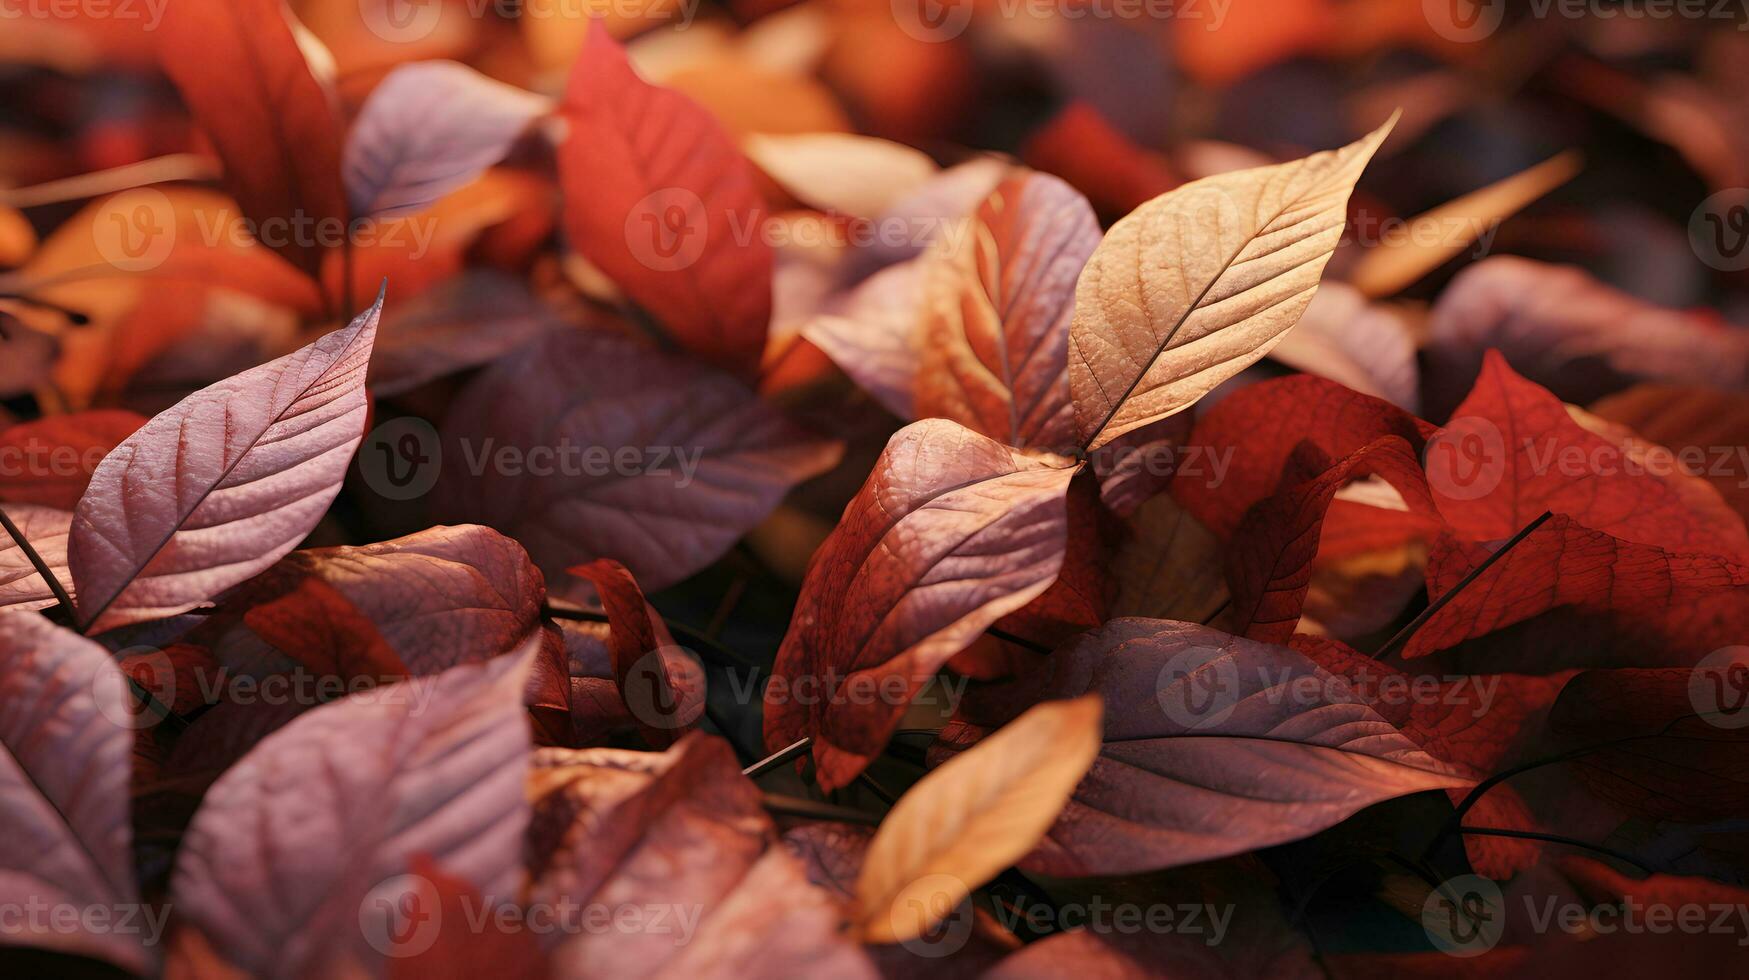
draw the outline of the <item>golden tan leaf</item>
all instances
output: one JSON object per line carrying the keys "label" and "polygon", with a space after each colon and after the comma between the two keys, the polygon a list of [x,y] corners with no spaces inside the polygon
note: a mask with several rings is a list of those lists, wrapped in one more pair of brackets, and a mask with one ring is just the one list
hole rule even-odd
{"label": "golden tan leaf", "polygon": [[1070,379],[1080,437],[1087,448],[1096,449],[1123,434],[1187,408],[1212,389],[1267,354],[1308,307],[1345,224],[1347,199],[1362,170],[1390,131],[1395,119],[1356,143],[1285,164],[1223,174],[1190,183],[1147,202],[1113,226],[1091,258],[1078,283],[1071,334]]}
{"label": "golden tan leaf", "polygon": [[871,841],[856,888],[858,933],[867,942],[895,943],[916,937],[949,913],[976,888],[1032,850],[1055,819],[1098,754],[1102,738],[1102,702],[1098,695],[1037,705],[975,747],[935,769],[900,799]]}

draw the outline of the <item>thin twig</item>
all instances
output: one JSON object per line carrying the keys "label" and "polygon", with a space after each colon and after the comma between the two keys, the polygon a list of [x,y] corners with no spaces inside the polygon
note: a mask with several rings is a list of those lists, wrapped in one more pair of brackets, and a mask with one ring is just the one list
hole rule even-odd
{"label": "thin twig", "polygon": [[1534,531],[1553,516],[1551,510],[1546,512],[1528,524],[1485,560],[1478,565],[1452,588],[1431,603],[1414,619],[1395,634],[1373,654],[1374,659],[1383,660],[1392,654],[1412,637],[1415,632],[1450,602],[1464,589]]}
{"label": "thin twig", "polygon": [[1600,845],[1552,834],[1500,828],[1465,826],[1458,827],[1459,833],[1463,834],[1531,840],[1565,845],[1601,854],[1631,866],[1647,874],[1651,874],[1655,871],[1635,858],[1622,852]]}
{"label": "thin twig", "polygon": [[811,747],[812,741],[810,737],[804,737],[790,745],[745,768],[742,774],[749,778],[756,778],[775,769],[800,755]]}
{"label": "thin twig", "polygon": [[987,629],[986,633],[992,637],[1021,647],[1037,653],[1047,655],[1053,651],[1049,647],[997,628],[992,627]]}

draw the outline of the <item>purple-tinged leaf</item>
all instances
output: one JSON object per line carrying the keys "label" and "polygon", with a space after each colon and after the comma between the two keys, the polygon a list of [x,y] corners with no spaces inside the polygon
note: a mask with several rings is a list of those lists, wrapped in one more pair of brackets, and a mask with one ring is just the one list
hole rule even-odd
{"label": "purple-tinged leaf", "polygon": [[342,164],[347,195],[355,215],[385,217],[413,213],[462,186],[503,158],[534,120],[555,108],[550,100],[489,78],[462,64],[445,60],[405,64],[393,70],[372,90],[347,138]]}
{"label": "purple-tinged leaf", "polygon": [[196,392],[149,421],[102,460],[75,512],[68,545],[69,564],[78,595],[78,619],[89,632],[185,612],[273,564],[307,536],[338,492],[362,433],[367,410],[364,381],[383,301],[378,300],[348,325],[297,351]]}

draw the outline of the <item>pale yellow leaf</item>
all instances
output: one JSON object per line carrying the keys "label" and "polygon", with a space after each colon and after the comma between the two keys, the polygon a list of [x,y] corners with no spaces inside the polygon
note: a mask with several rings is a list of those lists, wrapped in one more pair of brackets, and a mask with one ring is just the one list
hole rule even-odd
{"label": "pale yellow leaf", "polygon": [[914,938],[954,910],[973,890],[1034,849],[1097,756],[1102,740],[1102,701],[1098,695],[1037,705],[997,732],[934,770],[903,796],[887,816],[869,846],[856,887],[856,926],[861,940],[892,944]]}
{"label": "pale yellow leaf", "polygon": [[1360,259],[1352,275],[1352,284],[1367,296],[1376,298],[1395,294],[1451,260],[1487,235],[1489,241],[1501,222],[1574,177],[1581,170],[1582,158],[1576,151],[1568,151],[1513,176],[1463,196],[1412,219]]}
{"label": "pale yellow leaf", "polygon": [[1394,120],[1352,145],[1283,164],[1223,174],[1190,183],[1147,202],[1113,226],[1094,253],[1078,283],[1071,333],[1070,378],[1080,439],[1093,450],[1128,432],[1181,411],[1268,353],[1305,310],[1344,228],[1348,197],[1365,166],[1389,132]]}
{"label": "pale yellow leaf", "polygon": [[926,154],[899,143],[872,137],[825,132],[789,134],[753,134],[744,139],[743,148],[750,159],[789,194],[813,208],[846,216],[872,218],[923,185],[939,169]]}

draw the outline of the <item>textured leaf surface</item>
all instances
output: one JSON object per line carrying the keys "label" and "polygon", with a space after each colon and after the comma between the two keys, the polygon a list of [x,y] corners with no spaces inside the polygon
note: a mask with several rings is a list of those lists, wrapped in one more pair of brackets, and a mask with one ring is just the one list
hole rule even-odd
{"label": "textured leaf surface", "polygon": [[810,436],[726,375],[606,331],[560,331],[496,364],[459,395],[444,426],[443,475],[437,486],[440,511],[455,518],[488,524],[521,541],[556,589],[572,565],[607,556],[623,562],[646,588],[657,590],[676,583],[716,560],[745,532],[766,517],[792,485],[832,467],[840,457],[838,444]]}
{"label": "textured leaf surface", "polygon": [[899,942],[917,937],[993,876],[1031,851],[1054,821],[1098,753],[1101,739],[1101,706],[1097,695],[1037,705],[968,751],[942,765],[910,789],[886,816],[869,846],[856,887],[858,931],[869,942]]}
{"label": "textured leaf surface", "polygon": [[1061,569],[1066,542],[1066,495],[1075,468],[1033,459],[947,420],[924,420],[896,434],[810,566],[792,624],[780,648],[766,692],[765,739],[773,752],[808,734],[823,787],[847,784],[885,744],[907,703],[942,664],[993,623],[1047,590]]}
{"label": "textured leaf surface", "polygon": [[1267,354],[1310,304],[1321,273],[1345,226],[1347,199],[1363,168],[1391,129],[1389,124],[1355,144],[1286,164],[1220,175],[1188,184],[1145,203],[1110,229],[1088,262],[1077,287],[1071,336],[1070,375],[1080,439],[1094,449],[1135,428],[1184,410],[1221,382]]}
{"label": "textured leaf surface", "polygon": [[156,416],[103,459],[76,510],[67,550],[82,623],[94,631],[171,615],[193,608],[262,570],[294,548],[316,524],[338,491],[354,451],[362,438],[366,407],[364,381],[382,304],[381,295],[375,304],[344,327],[293,353],[203,389]]}
{"label": "textured leaf surface", "polygon": [[[1350,691],[1346,683],[1292,650],[1249,641],[1197,625],[1159,620],[1120,619],[1056,654],[1038,675],[1017,681],[1015,690],[1029,697],[1072,697],[1098,692],[1106,702],[1104,748],[1044,843],[1021,867],[1051,875],[1121,874],[1194,863],[1305,837],[1336,824],[1366,806],[1404,794],[1464,784]],[[999,695],[984,703],[970,697],[937,744],[947,752],[971,746],[1014,711]]]}
{"label": "textured leaf surface", "polygon": [[103,648],[30,612],[0,612],[0,842],[0,885],[6,901],[19,903],[18,924],[5,929],[4,945],[34,946],[99,957],[141,973],[150,959],[137,936],[86,928],[81,918],[70,931],[63,919],[23,915],[24,902],[120,915],[138,899],[132,868],[129,781],[134,704],[125,679]]}
{"label": "textured leaf surface", "polygon": [[917,340],[920,354],[915,403],[917,416],[949,418],[1010,445],[1068,452],[1074,448],[1074,407],[1069,395],[1067,347],[1077,279],[1099,241],[1098,221],[1084,198],[1065,183],[1042,173],[1006,180],[978,208],[965,236],[944,238],[928,261],[925,317]]}
{"label": "textured leaf surface", "polygon": [[366,943],[366,933],[390,935],[395,924],[370,919],[388,914],[364,901],[380,883],[409,871],[414,856],[425,854],[490,896],[514,895],[530,808],[522,791],[530,746],[521,700],[528,665],[526,653],[453,669],[428,682],[407,681],[317,708],[267,738],[212,787],[187,833],[172,881],[179,909],[234,966],[261,976],[295,977],[380,963],[380,955]]}

